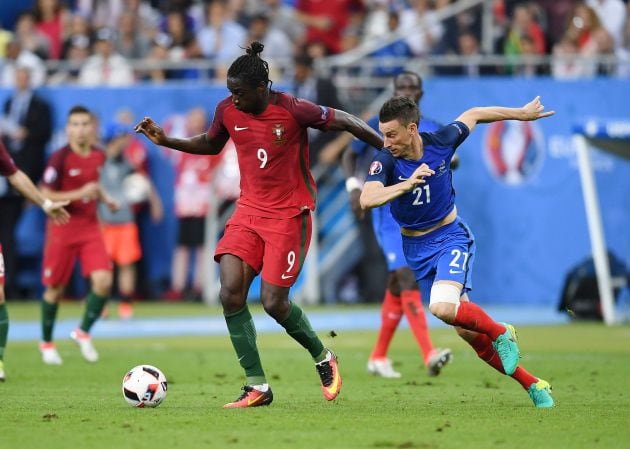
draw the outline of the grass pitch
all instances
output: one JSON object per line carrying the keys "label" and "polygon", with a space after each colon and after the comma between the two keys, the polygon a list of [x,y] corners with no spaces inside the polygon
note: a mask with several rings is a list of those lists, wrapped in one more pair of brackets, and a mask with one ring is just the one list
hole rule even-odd
{"label": "grass pitch", "polygon": [[[243,410],[223,410],[221,406],[238,396],[243,377],[227,337],[195,337],[106,340],[96,341],[102,360],[94,365],[84,362],[72,341],[57,343],[65,364],[59,367],[43,366],[35,342],[10,342],[5,358],[9,380],[0,386],[0,447],[9,449],[128,448],[239,448],[309,449],[322,448],[558,448],[630,448],[630,327],[607,328],[597,324],[572,324],[564,327],[518,327],[524,367],[552,383],[557,406],[550,410],[536,410],[525,392],[516,382],[489,369],[449,328],[432,331],[435,345],[454,349],[455,359],[439,378],[427,378],[411,335],[407,330],[396,334],[390,354],[404,378],[394,380],[371,377],[364,369],[376,333],[372,332],[342,332],[334,339],[321,333],[325,343],[338,353],[344,388],[336,402],[324,401],[315,370],[306,352],[284,333],[259,335],[259,349],[275,397],[272,406]],[[156,409],[135,409],[126,404],[121,393],[121,379],[128,369],[145,362],[162,368],[170,383],[166,402]],[[31,313],[10,304],[13,319],[24,318]]]}

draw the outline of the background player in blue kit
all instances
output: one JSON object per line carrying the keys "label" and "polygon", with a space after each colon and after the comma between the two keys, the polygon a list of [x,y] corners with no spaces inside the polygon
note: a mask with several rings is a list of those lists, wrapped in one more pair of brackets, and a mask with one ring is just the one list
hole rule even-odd
{"label": "background player in blue kit", "polygon": [[[437,376],[452,357],[451,349],[434,348],[429,333],[418,285],[411,270],[407,265],[402,249],[402,240],[399,227],[391,215],[389,203],[372,210],[372,224],[377,241],[385,257],[389,273],[385,294],[381,308],[381,324],[376,342],[368,361],[367,371],[375,375],[388,378],[398,378],[402,375],[394,369],[388,355],[388,349],[394,334],[404,314],[421,350],[424,364],[430,376]],[[343,165],[347,179],[346,185],[350,198],[352,209],[360,220],[364,217],[359,202],[361,190],[361,182],[354,176],[357,170],[357,161],[370,160],[377,150],[361,140],[355,139],[345,152],[343,158]],[[393,78],[394,91],[393,96],[404,96],[410,98],[418,105],[423,95],[422,78],[414,72],[404,71]],[[431,132],[440,129],[441,125],[434,121],[423,117],[419,125],[420,132]],[[374,129],[378,130],[379,119],[377,114],[366,122]]]}
{"label": "background player in blue kit", "polygon": [[418,133],[419,109],[414,101],[404,97],[395,97],[384,103],[379,114],[379,128],[383,135],[385,151],[379,152],[373,160],[359,201],[365,210],[391,202],[391,212],[401,229],[405,257],[423,291],[430,289],[430,311],[441,320],[456,327],[458,334],[473,347],[480,358],[499,371],[511,376],[527,390],[536,407],[545,408],[554,406],[548,382],[535,377],[518,365],[519,354],[515,330],[511,325],[496,322],[468,298],[468,293],[472,288],[472,268],[476,250],[474,237],[466,224],[457,214],[450,164],[456,149],[467,137],[477,124],[506,120],[530,121],[550,116],[555,112],[545,112],[538,96],[521,108],[479,107],[467,110],[453,122],[433,133]]}

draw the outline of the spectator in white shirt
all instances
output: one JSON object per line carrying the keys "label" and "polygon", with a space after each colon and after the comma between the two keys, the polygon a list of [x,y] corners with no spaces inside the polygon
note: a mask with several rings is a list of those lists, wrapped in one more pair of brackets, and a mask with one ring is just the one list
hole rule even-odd
{"label": "spectator in white shirt", "polygon": [[128,61],[114,50],[114,44],[115,34],[113,30],[108,28],[102,28],[96,32],[94,47],[95,54],[89,57],[79,73],[79,84],[85,86],[96,86],[101,85],[113,87],[116,86],[127,86],[134,83],[134,74],[131,66]]}
{"label": "spectator in white shirt", "polygon": [[20,42],[16,38],[6,44],[6,50],[5,48],[6,57],[0,67],[0,87],[5,87],[12,88],[15,86],[16,72],[17,67],[23,67],[29,69],[30,75],[30,87],[35,88],[40,87],[45,83],[47,75],[46,68],[42,59],[32,52],[23,48]]}

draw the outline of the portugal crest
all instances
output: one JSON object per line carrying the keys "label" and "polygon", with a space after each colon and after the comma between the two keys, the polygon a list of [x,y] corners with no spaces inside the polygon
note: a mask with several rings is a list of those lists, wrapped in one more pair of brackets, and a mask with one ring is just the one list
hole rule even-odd
{"label": "portugal crest", "polygon": [[284,144],[286,140],[285,137],[285,130],[283,124],[279,123],[273,125],[272,132],[274,138],[274,142],[276,145],[280,145]]}

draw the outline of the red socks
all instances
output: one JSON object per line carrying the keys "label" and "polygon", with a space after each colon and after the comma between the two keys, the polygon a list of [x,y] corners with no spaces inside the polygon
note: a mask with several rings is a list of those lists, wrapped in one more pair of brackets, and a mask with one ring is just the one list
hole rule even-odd
{"label": "red socks", "polygon": [[372,353],[369,359],[379,359],[387,357],[387,352],[391,341],[401,319],[402,315],[402,311],[401,298],[392,294],[390,290],[386,290],[385,297],[382,304],[381,311],[381,325],[376,343]]}
{"label": "red socks", "polygon": [[493,342],[497,337],[506,332],[506,328],[502,325],[496,322],[478,306],[472,302],[462,301],[459,305],[455,319],[451,325],[461,327],[464,329],[481,333],[489,336]]}
{"label": "red socks", "polygon": [[421,350],[423,356],[425,367],[433,350],[433,346],[429,335],[426,317],[423,306],[421,302],[420,292],[417,290],[406,290],[401,292],[402,308],[410,327]]}
{"label": "red socks", "polygon": [[[489,365],[501,373],[505,375],[502,363],[492,344],[492,340],[486,335],[480,333],[473,341],[469,343],[473,348],[479,357]],[[537,383],[538,379],[532,375],[522,367],[518,366],[511,377],[520,383],[523,388],[527,390],[533,383]]]}

